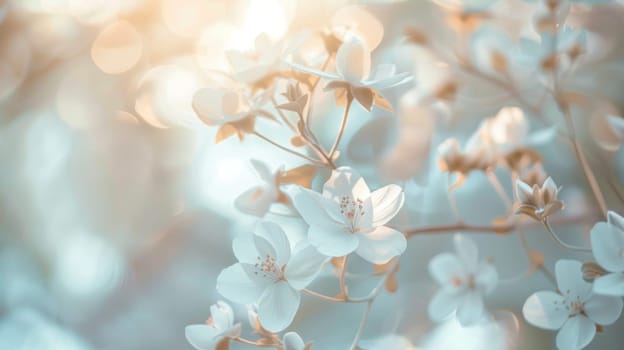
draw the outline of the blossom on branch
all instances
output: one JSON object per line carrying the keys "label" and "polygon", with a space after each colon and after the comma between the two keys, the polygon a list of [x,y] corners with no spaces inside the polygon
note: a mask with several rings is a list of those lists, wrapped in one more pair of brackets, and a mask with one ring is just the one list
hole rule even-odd
{"label": "blossom on branch", "polygon": [[607,273],[599,277],[594,280],[594,293],[613,296],[624,296],[624,218],[613,211],[609,211],[607,215],[607,222],[599,222],[595,224],[591,231],[591,238],[592,250],[595,257],[600,266],[605,269]]}
{"label": "blossom on branch", "polygon": [[230,305],[222,301],[219,301],[210,307],[211,312],[211,316],[205,324],[200,324],[190,325],[185,328],[185,335],[187,340],[195,349],[202,350],[214,350],[218,348],[222,342],[228,342],[230,337],[236,337],[240,335],[241,329],[241,323],[234,324],[234,314]]}

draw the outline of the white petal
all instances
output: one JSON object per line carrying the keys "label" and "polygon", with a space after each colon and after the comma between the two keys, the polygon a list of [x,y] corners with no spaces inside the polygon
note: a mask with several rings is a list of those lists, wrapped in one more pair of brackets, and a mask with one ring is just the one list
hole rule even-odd
{"label": "white petal", "polygon": [[568,318],[568,313],[563,305],[565,300],[560,294],[550,291],[541,291],[533,294],[528,298],[524,304],[522,311],[527,322],[537,327],[550,330],[555,330],[561,328],[564,323]]}
{"label": "white petal", "polygon": [[621,254],[624,248],[624,230],[620,229],[616,223],[620,220],[614,216],[616,215],[610,215],[609,217],[610,223],[600,222],[595,224],[591,231],[591,240],[593,253],[598,263],[607,270],[614,272],[624,271],[624,255]]}
{"label": "white petal", "polygon": [[429,271],[432,277],[441,285],[453,285],[453,278],[462,277],[466,274],[462,263],[455,254],[447,253],[443,253],[435,256],[429,263]]}
{"label": "white petal", "polygon": [[328,198],[323,197],[319,193],[303,188],[301,188],[300,192],[295,195],[293,199],[293,204],[306,223],[311,226],[316,226],[328,228],[342,226],[346,224],[344,216],[341,216],[338,203]]}
{"label": "white petal", "polygon": [[597,295],[594,295],[584,303],[584,309],[588,317],[594,322],[601,325],[609,325],[615,322],[621,316],[623,305],[622,297],[617,297]]}
{"label": "white petal", "polygon": [[404,201],[404,194],[400,186],[394,185],[388,185],[373,192],[370,197],[372,202],[373,211],[372,226],[374,227],[384,225],[394,217],[399,211],[403,205]]}
{"label": "white petal", "polygon": [[305,348],[305,344],[304,342],[299,335],[295,332],[289,332],[284,335],[283,340],[284,350],[304,350]]}
{"label": "white petal", "polygon": [[593,289],[595,293],[604,295],[615,296],[624,296],[624,273],[619,272],[617,273],[613,273],[607,274],[596,279],[593,284]]}
{"label": "white petal", "polygon": [[549,198],[553,198],[555,193],[558,191],[556,183],[552,179],[551,177],[548,177],[543,184],[541,188],[544,193],[550,193]]}
{"label": "white petal", "polygon": [[445,320],[449,316],[458,308],[463,298],[464,294],[462,293],[457,293],[446,288],[443,288],[436,293],[430,302],[428,308],[428,313],[431,320],[438,322]]}
{"label": "white petal", "polygon": [[306,73],[318,76],[327,79],[332,80],[336,80],[341,78],[341,77],[337,75],[322,71],[313,69],[293,62],[287,62],[288,65],[297,70]]}
{"label": "white petal", "polygon": [[247,236],[237,237],[233,240],[233,251],[235,256],[239,262],[244,263],[253,264],[257,262],[256,260],[259,255],[252,237],[251,235],[245,235]]}
{"label": "white petal", "polygon": [[481,263],[479,266],[475,276],[475,280],[476,284],[481,291],[486,295],[491,293],[495,288],[498,282],[498,276],[497,272],[495,268],[492,264],[486,263]]}
{"label": "white petal", "polygon": [[267,221],[260,221],[255,228],[255,234],[264,238],[270,243],[274,250],[276,255],[271,255],[276,258],[277,262],[281,266],[289,261],[291,252],[290,243],[284,231],[278,224]]}
{"label": "white petal", "polygon": [[235,264],[223,270],[218,276],[216,288],[218,292],[226,298],[236,303],[247,304],[256,302],[261,296],[264,289],[251,280],[241,264]]}
{"label": "white petal", "polygon": [[582,275],[582,263],[578,261],[561,259],[557,261],[555,267],[556,279],[559,290],[568,300],[572,300],[578,297],[584,301],[591,292],[592,285],[583,280]]}
{"label": "white petal", "polygon": [[255,170],[259,176],[262,180],[268,183],[270,183],[274,181],[274,175],[269,168],[267,164],[261,161],[255,159],[251,159],[250,161]]}
{"label": "white petal", "polygon": [[369,50],[365,42],[356,36],[351,36],[345,40],[339,48],[336,55],[336,68],[339,74],[347,81],[354,85],[358,85],[367,78],[370,72],[371,62],[371,58]]}
{"label": "white petal", "polygon": [[217,124],[223,122],[222,109],[222,100],[224,93],[223,91],[219,89],[205,88],[197,91],[193,97],[192,105],[194,110],[203,121],[209,124]]}
{"label": "white petal", "polygon": [[579,315],[575,317],[569,318],[558,333],[556,339],[556,343],[559,350],[575,350],[584,348],[589,344],[595,335],[596,331],[595,325],[589,318]]}
{"label": "white petal", "polygon": [[405,237],[401,232],[385,226],[379,226],[373,231],[369,233],[356,234],[359,239],[359,244],[357,248],[356,253],[364,259],[375,264],[382,264],[386,263],[392,258],[401,254],[405,251],[407,242]]}
{"label": "white petal", "polygon": [[[619,229],[620,233],[624,232],[624,217],[612,211],[608,211],[607,215],[607,219],[610,224]],[[619,237],[624,241],[624,236]]]}
{"label": "white petal", "polygon": [[305,288],[316,276],[322,267],[323,263],[327,261],[327,256],[320,254],[316,248],[310,245],[308,245],[296,252],[292,257],[285,270],[285,276],[289,284],[294,288],[299,290]]}
{"label": "white petal", "polygon": [[277,255],[275,248],[269,241],[268,239],[261,235],[254,233],[253,237],[254,243],[258,252],[260,258],[263,259],[268,256],[275,258]]}
{"label": "white petal", "polygon": [[218,301],[217,304],[211,305],[210,309],[212,318],[214,323],[214,327],[221,331],[225,331],[233,326],[234,317],[232,308],[226,303],[222,301]]}
{"label": "white petal", "polygon": [[395,86],[401,85],[410,81],[414,78],[409,72],[404,72],[392,76],[378,79],[377,77],[372,80],[365,81],[362,85],[365,86],[370,87],[376,90],[381,90],[388,89]]}
{"label": "white petal", "polygon": [[260,322],[264,328],[272,332],[279,332],[289,326],[293,319],[299,307],[300,301],[300,294],[286,282],[278,282],[269,287],[263,295],[259,302],[258,309],[258,314]]}
{"label": "white petal", "polygon": [[473,271],[477,268],[478,262],[478,248],[475,242],[471,239],[464,236],[460,234],[456,234],[453,239],[454,245],[459,257],[465,265],[467,269]]}
{"label": "white petal", "polygon": [[249,189],[238,196],[235,200],[234,204],[241,212],[259,217],[265,216],[273,203],[277,200],[277,192],[273,192],[264,186],[258,186]]}
{"label": "white petal", "polygon": [[357,171],[349,167],[341,167],[331,172],[333,173],[324,185],[323,190],[323,196],[333,198],[337,200],[344,196],[354,199],[361,199],[363,200],[370,197],[371,193],[365,181]]}
{"label": "white petal", "polygon": [[359,241],[355,234],[346,231],[345,229],[337,227],[333,228],[325,228],[318,226],[310,226],[308,233],[308,238],[311,244],[316,247],[321,254],[334,257],[344,256],[355,251],[358,246]]}
{"label": "white petal", "polygon": [[532,187],[520,180],[516,180],[517,194],[520,202],[523,203],[529,202],[531,197],[532,197]]}
{"label": "white petal", "polygon": [[216,345],[222,338],[217,336],[221,333],[216,329],[208,325],[198,324],[193,325],[185,326],[185,336],[187,340],[195,349],[202,350],[214,350]]}
{"label": "white petal", "polygon": [[479,321],[483,318],[484,308],[483,299],[482,295],[478,292],[474,291],[468,291],[465,295],[460,304],[457,310],[457,314],[456,315],[458,320],[462,326],[468,326],[473,325]]}

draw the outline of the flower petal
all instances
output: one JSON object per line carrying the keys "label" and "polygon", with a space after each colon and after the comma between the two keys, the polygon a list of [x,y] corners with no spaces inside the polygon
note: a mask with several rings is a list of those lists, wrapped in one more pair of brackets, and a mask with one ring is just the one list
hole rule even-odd
{"label": "flower petal", "polygon": [[[291,252],[290,243],[284,231],[278,224],[267,221],[260,221],[255,228],[255,235],[265,238],[273,248],[275,252],[274,256],[281,267],[289,261]],[[258,241],[256,238],[256,245]]]}
{"label": "flower petal", "polygon": [[293,319],[299,307],[300,301],[300,294],[286,282],[278,282],[269,287],[265,292],[259,302],[258,309],[258,314],[259,320],[264,328],[272,332],[279,332],[289,326]]}
{"label": "flower petal", "polygon": [[453,285],[454,278],[464,276],[465,273],[463,264],[455,254],[447,253],[443,253],[435,256],[429,263],[429,271],[431,275],[439,285]]}
{"label": "flower petal", "polygon": [[219,331],[224,331],[232,327],[234,322],[234,316],[233,311],[230,305],[222,301],[219,301],[215,304],[211,305],[210,310],[214,325]]}
{"label": "flower petal", "polygon": [[339,74],[347,81],[352,84],[357,85],[361,84],[362,81],[367,78],[370,73],[371,63],[371,57],[370,52],[365,42],[358,37],[353,35],[346,39],[339,48],[336,55],[336,68]]}
{"label": "flower petal", "polygon": [[594,292],[598,294],[612,296],[624,296],[624,273],[620,272],[616,273],[607,274],[598,278],[594,280],[593,287]]}
{"label": "flower petal", "polygon": [[325,228],[318,226],[310,226],[308,233],[308,238],[311,244],[316,247],[321,254],[334,257],[344,256],[355,251],[358,246],[359,241],[355,234],[351,234],[344,229],[339,227],[329,228]]}
{"label": "flower petal", "polygon": [[320,254],[316,248],[310,245],[309,244],[295,253],[286,267],[285,272],[285,276],[289,284],[294,288],[299,290],[305,288],[316,276],[322,267],[323,263],[327,261],[327,256]]}
{"label": "flower petal", "polygon": [[266,215],[272,204],[276,201],[278,196],[277,192],[273,192],[264,186],[258,186],[249,189],[241,194],[235,199],[234,204],[237,209],[246,214],[262,217]]}
{"label": "flower petal", "polygon": [[588,317],[594,322],[601,325],[609,325],[615,322],[621,316],[623,305],[622,297],[617,297],[597,295],[594,295],[584,303],[584,309]]}
{"label": "flower petal", "polygon": [[458,293],[447,288],[441,288],[434,296],[430,302],[428,308],[428,312],[430,319],[436,322],[439,322],[444,320],[452,314],[459,306],[463,298],[463,293]]}
{"label": "flower petal", "polygon": [[384,225],[396,215],[404,204],[404,194],[400,186],[392,184],[383,187],[373,192],[370,197],[372,202],[373,211],[372,226],[374,227]]}
{"label": "flower petal", "polygon": [[579,314],[578,316],[570,318],[566,321],[556,337],[556,344],[559,349],[581,349],[587,346],[595,336],[596,330],[595,324],[588,318]]}
{"label": "flower petal", "polygon": [[377,264],[385,264],[392,258],[401,254],[405,251],[407,243],[405,237],[401,232],[385,226],[379,226],[373,232],[358,234],[359,242],[356,252],[359,256],[372,263]]}
{"label": "flower petal", "polygon": [[192,106],[194,110],[201,120],[210,125],[218,124],[223,122],[222,109],[222,101],[224,94],[223,90],[210,88],[205,88],[196,92],[193,97]]}
{"label": "flower petal", "polygon": [[495,288],[498,282],[498,276],[497,272],[495,268],[492,264],[486,263],[480,263],[475,276],[475,280],[476,284],[481,291],[486,295],[491,293]]}
{"label": "flower petal", "polygon": [[456,315],[458,320],[462,326],[468,326],[473,325],[482,319],[484,311],[484,305],[482,296],[479,292],[475,291],[470,291],[465,294],[457,310],[457,314]]}
{"label": "flower petal", "polygon": [[365,181],[357,171],[349,167],[341,167],[331,172],[331,176],[324,185],[323,190],[323,197],[330,197],[336,200],[340,200],[340,198],[346,196],[355,199],[359,199],[363,200],[370,197],[371,193]]}
{"label": "flower petal", "polygon": [[558,288],[562,295],[565,295],[568,300],[572,300],[578,297],[582,300],[585,300],[591,292],[592,285],[583,280],[582,275],[582,263],[578,261],[562,259],[558,261],[555,266],[555,271]]}
{"label": "flower petal", "polygon": [[624,271],[624,256],[620,255],[621,251],[624,247],[622,236],[622,231],[613,224],[605,222],[599,222],[595,224],[591,230],[591,240],[592,250],[597,262],[604,268],[610,271],[615,272]]}
{"label": "flower petal", "polygon": [[306,223],[311,226],[317,226],[327,228],[333,228],[342,226],[346,224],[345,219],[340,213],[340,209],[338,203],[328,198],[323,197],[319,193],[303,188],[301,188],[299,192],[293,197],[293,204]]}
{"label": "flower petal", "polygon": [[256,282],[252,280],[244,269],[242,264],[238,264],[235,264],[223,270],[218,276],[216,288],[219,293],[229,300],[237,303],[246,304],[257,302],[265,288],[258,286]]}
{"label": "flower petal", "polygon": [[215,328],[208,325],[202,324],[196,324],[194,325],[190,325],[185,327],[185,336],[188,342],[195,348],[199,350],[214,350],[215,346],[222,339],[219,337],[220,331]]}
{"label": "flower petal", "polygon": [[460,234],[456,234],[453,239],[454,245],[460,259],[467,269],[473,271],[477,268],[478,264],[478,248],[475,242],[471,239],[464,236]]}
{"label": "flower petal", "polygon": [[238,261],[242,263],[255,264],[259,255],[252,237],[250,234],[245,236],[235,238],[232,245],[234,254]]}
{"label": "flower petal", "polygon": [[283,340],[284,350],[304,350],[305,348],[305,344],[301,337],[295,332],[289,332],[284,335]]}
{"label": "flower petal", "polygon": [[262,180],[268,183],[272,183],[274,180],[274,175],[269,168],[266,163],[263,162],[255,159],[251,159],[250,161],[253,167],[259,176]]}
{"label": "flower petal", "polygon": [[533,294],[528,298],[524,304],[522,311],[527,322],[537,327],[550,330],[555,330],[561,328],[564,323],[568,318],[568,314],[563,304],[566,300],[560,294],[550,291],[541,291]]}
{"label": "flower petal", "polygon": [[[610,224],[617,228],[619,228],[620,232],[624,231],[624,217],[612,211],[608,211],[607,215],[607,219],[609,223]],[[624,240],[624,236],[619,237],[623,240]]]}

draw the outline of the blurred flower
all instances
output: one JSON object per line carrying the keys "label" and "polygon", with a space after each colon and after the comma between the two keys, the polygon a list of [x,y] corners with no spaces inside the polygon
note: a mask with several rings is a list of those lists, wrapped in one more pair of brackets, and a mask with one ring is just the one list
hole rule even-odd
{"label": "blurred flower", "polygon": [[592,293],[592,285],[582,279],[581,262],[570,260],[558,260],[555,266],[558,292],[542,291],[532,294],[526,301],[523,307],[523,315],[528,322],[537,327],[549,330],[559,330],[556,339],[558,349],[580,349],[586,347],[594,337],[598,326],[613,324],[619,317],[622,311],[623,303],[621,298],[597,295]]}
{"label": "blurred flower", "polygon": [[518,197],[520,204],[515,214],[525,214],[540,222],[544,220],[553,214],[563,209],[564,205],[562,201],[557,198],[559,190],[552,178],[548,177],[544,182],[541,187],[536,184],[530,186],[521,180],[517,180],[516,184]]}
{"label": "blurred flower", "polygon": [[586,40],[586,35],[585,31],[573,29],[568,27],[558,28],[556,34],[551,32],[544,32],[540,33],[540,42],[528,39],[523,39],[519,41],[518,46],[514,54],[519,64],[531,70],[551,71],[567,66],[585,52]]}
{"label": "blurred flower", "polygon": [[492,147],[489,146],[487,139],[481,137],[479,133],[475,133],[468,141],[463,151],[455,138],[449,138],[438,146],[438,165],[441,171],[445,172],[454,173],[460,175],[452,186],[455,188],[460,186],[471,171],[478,170],[484,171],[495,165],[496,158]]}
{"label": "blurred flower", "polygon": [[394,184],[383,187],[371,193],[363,178],[351,168],[342,167],[332,172],[331,177],[324,185],[322,194],[303,188],[294,198],[294,205],[309,226],[308,239],[323,254],[334,257],[344,256],[354,252],[366,260],[375,264],[386,264],[390,259],[403,253],[406,247],[406,239],[402,233],[384,225],[392,219],[400,210],[404,202],[404,195],[401,188]]}
{"label": "blurred flower", "polygon": [[257,94],[254,96],[249,96],[248,92],[242,89],[225,89],[205,88],[194,93],[192,105],[196,113],[203,122],[209,126],[216,125],[220,126],[219,130],[216,137],[216,142],[220,142],[236,134],[242,140],[245,134],[254,132],[255,122],[256,116],[262,116],[273,120],[272,115],[262,110],[261,108],[267,100],[265,94]]}
{"label": "blurred flower", "polygon": [[304,288],[313,280],[327,258],[317,252],[315,248],[306,244],[298,245],[291,256],[291,246],[286,235],[280,226],[274,223],[264,221],[258,223],[253,237],[241,238],[236,238],[233,243],[233,250],[239,262],[223,270],[217,278],[217,290],[225,297],[234,302],[245,304],[258,303],[258,318],[263,328],[273,332],[278,332],[286,328],[292,321],[298,309],[300,302],[300,290]]}
{"label": "blurred flower", "polygon": [[210,307],[211,312],[211,316],[205,324],[200,324],[190,325],[185,328],[185,335],[188,342],[195,348],[199,350],[214,350],[218,348],[222,341],[226,341],[230,337],[236,337],[240,335],[241,329],[241,323],[234,324],[234,314],[230,305],[222,301],[219,301]]}
{"label": "blurred flower", "polygon": [[239,82],[247,84],[255,88],[264,88],[269,85],[272,77],[279,72],[283,64],[281,60],[284,49],[283,42],[273,42],[267,34],[263,33],[256,37],[254,50],[250,52],[245,52],[234,50],[227,51],[226,54],[229,62],[234,72],[232,77]]}
{"label": "blurred flower", "polygon": [[595,224],[591,231],[591,242],[593,253],[597,261],[608,273],[596,278],[594,282],[594,293],[613,296],[624,296],[624,218],[613,211],[607,212],[607,222],[599,222]]}
{"label": "blurred flower", "polygon": [[606,113],[597,113],[592,116],[590,123],[590,128],[591,134],[596,143],[602,148],[609,151],[616,151],[620,149],[621,145],[624,141],[624,118],[618,115]]}
{"label": "blurred flower", "polygon": [[380,64],[370,77],[371,63],[371,54],[365,42],[357,36],[350,36],[341,45],[336,55],[336,73],[332,73],[316,70],[290,62],[295,69],[330,80],[324,89],[329,90],[336,90],[337,96],[344,97],[342,93],[347,92],[347,98],[354,98],[366,109],[370,111],[373,104],[387,109],[391,108],[388,102],[378,91],[409,82],[413,78],[408,72],[396,74],[396,67],[391,64]]}
{"label": "blurred flower", "polygon": [[429,272],[436,281],[442,287],[431,300],[428,310],[430,318],[435,321],[441,321],[456,311],[457,320],[464,326],[472,325],[481,320],[485,313],[483,298],[495,289],[498,279],[497,271],[490,263],[478,260],[478,249],[475,242],[456,233],[454,237],[454,243],[457,254],[443,253],[434,257],[429,264]]}
{"label": "blurred flower", "polygon": [[235,201],[235,205],[238,209],[247,214],[263,217],[269,210],[272,204],[278,200],[281,194],[276,176],[282,171],[280,170],[276,173],[272,173],[266,164],[260,161],[252,159],[251,162],[253,167],[263,183],[261,185],[253,187],[239,195]]}

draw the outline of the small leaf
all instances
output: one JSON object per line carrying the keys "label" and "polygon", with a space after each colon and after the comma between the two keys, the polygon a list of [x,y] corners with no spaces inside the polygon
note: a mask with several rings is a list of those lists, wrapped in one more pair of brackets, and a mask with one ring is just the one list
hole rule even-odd
{"label": "small leaf", "polygon": [[290,141],[293,146],[298,147],[302,147],[306,145],[307,143],[305,139],[304,139],[300,136],[293,136]]}
{"label": "small leaf", "polygon": [[393,111],[393,108],[390,102],[384,97],[378,93],[373,91],[374,95],[374,104],[379,107],[388,111],[391,112]]}
{"label": "small leaf", "polygon": [[362,87],[352,87],[351,91],[354,97],[366,110],[370,112],[372,108],[373,103],[375,100],[375,93],[370,88]]}
{"label": "small leaf", "polygon": [[236,132],[238,131],[236,127],[230,124],[223,124],[219,129],[215,137],[215,143],[219,143],[228,138],[238,133]]}
{"label": "small leaf", "polygon": [[296,184],[304,187],[309,188],[314,177],[319,170],[319,167],[312,165],[307,164],[287,171],[282,173],[279,177],[278,181],[282,184]]}

